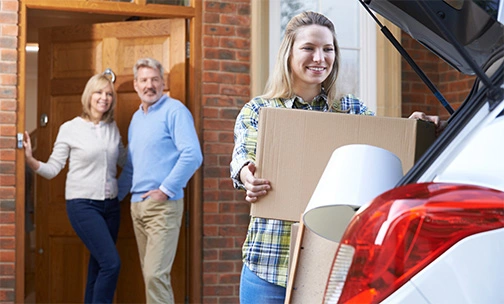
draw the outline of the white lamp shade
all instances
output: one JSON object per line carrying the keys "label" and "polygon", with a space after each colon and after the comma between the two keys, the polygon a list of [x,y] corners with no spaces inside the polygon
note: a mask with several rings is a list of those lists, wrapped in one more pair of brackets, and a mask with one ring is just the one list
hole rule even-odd
{"label": "white lamp shade", "polygon": [[370,145],[355,144],[340,147],[334,151],[305,210],[303,217],[304,225],[317,234],[325,238],[336,242],[340,241],[341,237],[354,214],[356,209],[370,201],[380,194],[393,188],[403,175],[402,165],[400,159],[390,151]]}

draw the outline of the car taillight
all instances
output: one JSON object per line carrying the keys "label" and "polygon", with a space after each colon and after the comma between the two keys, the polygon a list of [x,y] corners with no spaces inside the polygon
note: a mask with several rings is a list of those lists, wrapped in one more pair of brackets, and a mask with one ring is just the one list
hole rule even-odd
{"label": "car taillight", "polygon": [[324,303],[378,303],[386,298],[457,242],[471,235],[504,227],[504,192],[476,186],[455,184],[430,183],[408,185],[393,189],[379,196],[355,215],[344,234],[336,254],[326,288],[324,299]]}

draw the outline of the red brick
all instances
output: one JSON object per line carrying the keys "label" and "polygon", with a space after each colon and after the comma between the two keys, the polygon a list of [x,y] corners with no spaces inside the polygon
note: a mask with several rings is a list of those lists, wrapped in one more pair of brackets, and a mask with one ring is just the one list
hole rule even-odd
{"label": "red brick", "polygon": [[230,272],[234,270],[234,264],[231,262],[227,262],[229,261],[223,262],[216,261],[214,262],[209,262],[204,265],[204,271],[207,272],[216,272],[223,273]]}
{"label": "red brick", "polygon": [[0,20],[2,20],[2,23],[9,24],[17,24],[18,18],[18,17],[17,13],[9,12],[4,12],[3,10],[1,11],[0,12]]}
{"label": "red brick", "polygon": [[206,285],[214,285],[218,283],[218,278],[216,274],[204,274],[203,277],[203,281],[204,281]]}
{"label": "red brick", "polygon": [[207,13],[205,14],[204,15],[203,24],[218,24],[220,20],[220,14],[216,13]]}
{"label": "red brick", "polygon": [[13,125],[0,125],[0,136],[15,136],[16,134],[16,127]]}
{"label": "red brick", "polygon": [[234,13],[236,10],[236,6],[233,2],[229,3],[214,1],[207,1],[204,5],[204,10],[205,14],[209,13],[213,13],[213,12],[221,14],[228,13]]}
{"label": "red brick", "polygon": [[0,86],[0,98],[16,98],[17,94],[17,90],[15,86]]}
{"label": "red brick", "polygon": [[0,111],[16,111],[17,109],[17,104],[16,100],[0,100]]}
{"label": "red brick", "polygon": [[216,25],[203,25],[203,31],[205,35],[227,36],[235,36],[236,34],[235,28],[234,26]]}
{"label": "red brick", "polygon": [[[234,222],[233,217],[232,215],[226,214],[205,214],[203,217],[205,225],[222,224],[229,224]],[[207,240],[212,243],[217,242],[221,242],[223,239],[218,238],[213,240]],[[216,246],[209,246],[209,248],[218,248],[216,247],[222,248],[216,245],[218,244],[213,244]]]}
{"label": "red brick", "polygon": [[245,97],[249,97],[250,95],[250,87],[248,86],[239,86],[237,85],[233,86],[229,85],[225,84],[227,85],[221,85],[220,88],[220,93],[226,95],[232,95]]}
{"label": "red brick", "polygon": [[0,290],[0,301],[4,302],[13,301],[15,300],[15,295],[14,290]]}
{"label": "red brick", "polygon": [[220,18],[221,24],[239,26],[249,27],[250,25],[250,19],[248,16],[232,15],[228,15],[222,14]]}
{"label": "red brick", "polygon": [[13,288],[15,288],[15,278],[11,276],[12,277],[0,277],[0,289]]}
{"label": "red brick", "polygon": [[[15,225],[13,224],[0,224],[0,236],[4,237],[7,236],[15,236]],[[1,251],[0,253],[0,258],[1,256]]]}
{"label": "red brick", "polygon": [[212,286],[204,287],[204,294],[209,296],[216,295],[220,296],[227,295],[229,296],[234,294],[234,289],[232,285],[215,285],[217,286]]}
{"label": "red brick", "polygon": [[17,25],[11,24],[4,24],[3,26],[2,24],[1,32],[3,36],[12,36],[17,38],[17,37],[19,34],[19,28]]}
{"label": "red brick", "polygon": [[3,186],[14,186],[15,184],[15,179],[14,175],[7,175],[1,174],[0,177],[0,185]]}
{"label": "red brick", "polygon": [[11,1],[3,0],[1,6],[1,10],[3,11],[7,11],[18,12],[19,6],[19,1]]}
{"label": "red brick", "polygon": [[14,249],[15,247],[15,238],[13,237],[0,237],[0,249]]}
{"label": "red brick", "polygon": [[219,284],[239,284],[240,279],[240,275],[236,274],[222,274],[221,276],[220,274]]}
{"label": "red brick", "polygon": [[[218,210],[219,203],[206,202],[203,207],[204,212],[207,213],[216,213]],[[207,228],[206,226],[205,228]]]}
{"label": "red brick", "polygon": [[17,79],[16,75],[4,74],[2,75],[0,75],[0,86],[8,86],[10,85],[15,86],[17,83]]}
{"label": "red brick", "polygon": [[[15,198],[15,188],[13,187],[2,187],[4,186],[0,187],[0,199],[11,199]],[[0,235],[6,235],[1,233],[3,232],[0,232]]]}
{"label": "red brick", "polygon": [[250,75],[244,74],[238,74],[236,77],[236,84],[243,85],[250,85],[251,81],[250,79]]}
{"label": "red brick", "polygon": [[[203,98],[203,102],[205,106],[217,106],[219,107],[234,106],[234,102],[233,98],[226,97],[220,96],[208,96]],[[215,93],[212,92],[218,93],[219,86],[214,84],[204,84],[203,87],[204,87],[206,91],[211,92],[211,93],[208,94],[213,94]]]}
{"label": "red brick", "polygon": [[0,147],[5,149],[8,148],[12,149],[16,147],[16,138],[14,137],[0,137]]}
{"label": "red brick", "polygon": [[204,70],[207,71],[219,71],[220,69],[220,65],[219,61],[215,60],[204,60],[203,67]]}
{"label": "red brick", "polygon": [[0,250],[0,261],[3,262],[15,262],[15,251],[13,250]]}
{"label": "red brick", "polygon": [[234,145],[232,144],[204,144],[204,150],[205,154],[209,153],[211,154],[215,154],[232,153]]}
{"label": "red brick", "polygon": [[[4,61],[16,62],[18,58],[17,50],[15,49],[2,49],[0,53],[0,58],[3,62]],[[13,74],[14,74],[14,72],[10,72]]]}
{"label": "red brick", "polygon": [[0,276],[9,276],[14,274],[14,264],[12,263],[0,263]]}
{"label": "red brick", "polygon": [[[203,188],[206,189],[217,189],[219,184],[219,180],[215,178],[205,178]],[[206,163],[206,158],[205,161]]]}
{"label": "red brick", "polygon": [[[228,167],[231,162],[232,156],[231,158],[231,154],[225,154],[223,155],[219,155],[218,160],[218,164],[225,167]],[[225,179],[226,183],[231,183],[231,180],[229,179]],[[221,184],[220,186],[222,186]]]}
{"label": "red brick", "polygon": [[209,82],[220,83],[235,83],[235,79],[236,77],[235,75],[231,73],[219,72],[207,72],[203,73],[203,81],[209,83]]}
{"label": "red brick", "polygon": [[204,189],[203,193],[203,197],[206,202],[205,205],[212,201],[217,201],[219,196],[218,191],[210,190],[212,191],[205,191]]}
{"label": "red brick", "polygon": [[204,82],[202,90],[204,95],[213,94],[219,94],[219,85],[215,84],[205,84]]}
{"label": "red brick", "polygon": [[0,36],[0,48],[15,49],[16,49],[17,45],[17,39],[16,37],[6,36]]}
{"label": "red brick", "polygon": [[250,64],[242,63],[225,62],[222,66],[222,70],[229,72],[238,73],[244,73],[249,74],[250,72]]}
{"label": "red brick", "polygon": [[[0,212],[0,223],[5,224],[14,224],[15,222],[15,212],[11,211],[4,211]],[[1,245],[0,248],[2,248]]]}
{"label": "red brick", "polygon": [[14,161],[15,159],[15,150],[7,150],[1,149],[0,152],[0,162],[3,161]]}

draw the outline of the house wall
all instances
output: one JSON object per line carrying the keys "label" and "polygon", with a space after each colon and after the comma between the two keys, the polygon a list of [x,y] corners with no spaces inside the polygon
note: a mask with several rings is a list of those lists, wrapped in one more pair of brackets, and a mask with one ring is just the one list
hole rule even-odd
{"label": "house wall", "polygon": [[241,257],[241,246],[246,234],[249,218],[249,204],[244,201],[244,193],[233,188],[229,172],[229,164],[234,143],[233,132],[235,119],[240,109],[250,98],[250,74],[251,2],[256,0],[229,0],[225,1],[204,1],[203,10],[203,62],[202,87],[204,169],[203,210],[203,289],[204,303],[238,303],[240,270],[242,266]]}
{"label": "house wall", "polygon": [[[473,84],[475,77],[462,74],[414,40],[407,33],[402,32],[401,43],[410,55],[445,98],[455,111],[461,104],[469,93]],[[448,118],[449,114],[436,98],[430,90],[404,59],[402,59],[402,115],[405,117],[409,116],[413,111],[422,111],[428,114],[437,115],[444,119]]]}
{"label": "house wall", "polygon": [[15,169],[16,165],[15,152],[15,139],[18,102],[17,101],[17,53],[18,17],[17,13],[19,5],[17,0],[0,0],[0,7],[0,302],[13,302],[15,295],[15,229]]}

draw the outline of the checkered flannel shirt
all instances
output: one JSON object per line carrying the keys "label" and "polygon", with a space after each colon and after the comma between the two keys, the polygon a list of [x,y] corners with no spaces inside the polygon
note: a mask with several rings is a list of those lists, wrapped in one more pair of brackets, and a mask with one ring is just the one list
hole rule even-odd
{"label": "checkered flannel shirt", "polygon": [[[259,97],[254,98],[244,106],[237,117],[234,132],[235,145],[230,167],[231,175],[235,188],[244,189],[239,176],[241,168],[248,163],[255,162],[258,130],[259,108],[264,107],[274,107],[300,109],[319,111],[330,111],[363,115],[374,115],[361,100],[350,94],[343,97],[329,106],[326,95],[322,93],[313,99],[311,104],[307,103],[297,96],[290,99],[266,99]],[[263,218],[251,217],[246,239],[242,248],[243,263],[261,278],[274,284],[286,287],[287,283],[291,226],[294,222]]]}

